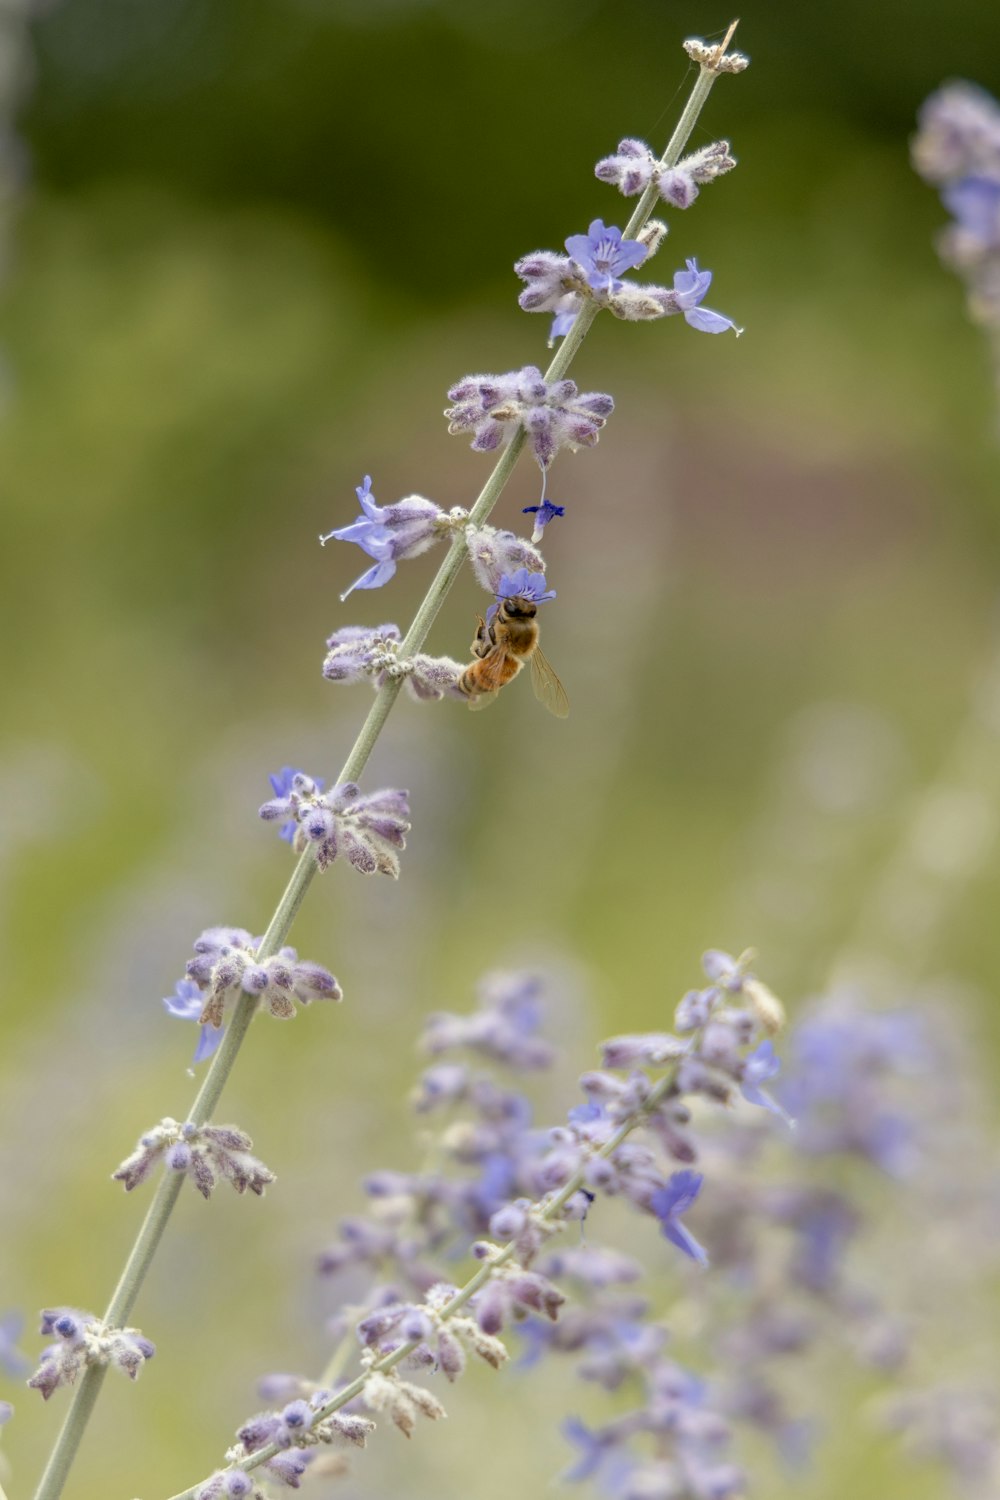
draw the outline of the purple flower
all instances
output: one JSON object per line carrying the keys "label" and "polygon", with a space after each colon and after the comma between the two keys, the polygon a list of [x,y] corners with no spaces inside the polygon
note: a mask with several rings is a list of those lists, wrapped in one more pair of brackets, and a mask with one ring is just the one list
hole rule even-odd
{"label": "purple flower", "polygon": [[565,516],[565,507],[557,505],[547,499],[538,504],[522,508],[522,514],[535,514],[536,518],[531,540],[536,544],[541,542],[544,530],[553,518]]}
{"label": "purple flower", "polygon": [[562,1432],[567,1439],[582,1451],[577,1461],[562,1477],[571,1483],[591,1478],[603,1463],[615,1441],[612,1436],[592,1431],[578,1418],[570,1417],[562,1425]]}
{"label": "purple flower", "polygon": [[591,223],[587,234],[570,236],[565,241],[566,249],[585,274],[589,285],[595,291],[608,293],[618,291],[621,286],[620,273],[635,268],[645,260],[648,254],[648,248],[636,240],[623,240],[621,231],[613,226],[607,228],[599,218]]}
{"label": "purple flower", "polygon": [[496,590],[497,603],[491,606],[487,612],[486,623],[490,624],[497,613],[500,603],[509,598],[522,598],[537,604],[556,598],[556,591],[546,588],[546,579],[544,574],[534,572],[530,573],[526,568],[522,568],[511,574],[502,574]]}
{"label": "purple flower", "polygon": [[732,329],[738,335],[743,332],[733,321],[717,313],[699,306],[707,292],[712,280],[712,272],[700,271],[694,258],[686,261],[687,269],[674,274],[674,290],[678,308],[683,314],[687,323],[700,331],[716,334]]}
{"label": "purple flower", "polygon": [[[176,982],[174,996],[163,998],[163,1003],[169,1014],[179,1019],[199,1021],[204,1006],[204,999],[197,984],[187,977]],[[223,1028],[206,1023],[201,1026],[199,1039],[192,1061],[196,1064],[202,1062],[213,1054],[222,1039]]]}
{"label": "purple flower", "polygon": [[398,560],[419,555],[443,535],[448,519],[445,513],[433,502],[415,494],[387,507],[378,507],[371,493],[371,477],[366,475],[363,484],[355,488],[363,513],[354,524],[320,536],[321,546],[331,539],[355,543],[376,560],[375,565],[359,577],[341,596],[342,601],[355,589],[379,588],[394,575]]}
{"label": "purple flower", "polygon": [[790,1127],[794,1123],[786,1111],[761,1085],[779,1074],[781,1065],[770,1040],[763,1040],[754,1051],[747,1055],[743,1062],[741,1093],[748,1102],[763,1107],[783,1119]]}
{"label": "purple flower", "polygon": [[649,1199],[649,1207],[659,1221],[663,1235],[699,1265],[708,1266],[708,1257],[704,1249],[680,1221],[682,1216],[694,1204],[701,1190],[703,1179],[702,1174],[688,1170],[682,1170],[672,1174],[667,1183],[652,1194]]}

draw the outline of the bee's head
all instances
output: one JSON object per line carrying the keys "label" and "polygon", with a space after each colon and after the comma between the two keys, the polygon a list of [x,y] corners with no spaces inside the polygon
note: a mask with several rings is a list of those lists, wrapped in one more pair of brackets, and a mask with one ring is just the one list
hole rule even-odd
{"label": "bee's head", "polygon": [[537,612],[537,606],[534,601],[523,595],[518,595],[505,598],[502,603],[502,609],[505,616],[511,619],[529,619],[534,618]]}

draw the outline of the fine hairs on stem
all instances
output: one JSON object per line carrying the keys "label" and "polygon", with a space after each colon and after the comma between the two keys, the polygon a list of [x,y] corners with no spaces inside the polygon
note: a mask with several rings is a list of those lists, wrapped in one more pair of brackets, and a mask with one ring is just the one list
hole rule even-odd
{"label": "fine hairs on stem", "polygon": [[[107,1329],[122,1329],[132,1312],[175,1205],[184,1178],[181,1172],[164,1172],[102,1320]],[[55,1500],[60,1495],[101,1389],[107,1364],[88,1363],[75,1383],[71,1404],[36,1493],[36,1500]],[[654,165],[657,174],[676,167],[716,78],[724,71],[740,71],[746,60],[726,52],[736,23],[718,46],[687,43],[688,54],[699,64],[694,86],[662,158]],[[210,1122],[260,1001],[257,994],[241,993],[195,1100],[184,1118],[194,1131]],[[258,967],[280,954],[318,867],[314,846],[306,843],[254,956]],[[465,532],[455,532],[434,579],[401,644],[400,655],[409,657],[419,652],[468,552]],[[401,676],[386,675],[336,781],[338,787],[358,781],[404,683]],[[523,426],[508,441],[468,515],[468,527],[479,528],[487,521],[530,437]],[[571,325],[543,378],[547,387],[562,380],[601,306],[614,304],[588,292],[581,300]],[[654,316],[683,311],[693,325],[714,332],[720,330],[690,313],[703,293],[703,287],[686,302],[675,292],[663,292],[659,311],[636,313],[617,311],[618,316]],[[651,177],[621,238],[633,242],[644,232],[659,191],[657,176]],[[460,1308],[492,1272],[486,1265],[455,1298],[454,1309]],[[576,1188],[566,1187],[541,1212],[555,1215]],[[326,1409],[332,1414],[343,1403],[340,1396]],[[377,1367],[388,1369],[398,1361],[395,1357]],[[701,309],[702,319],[719,317]]]}

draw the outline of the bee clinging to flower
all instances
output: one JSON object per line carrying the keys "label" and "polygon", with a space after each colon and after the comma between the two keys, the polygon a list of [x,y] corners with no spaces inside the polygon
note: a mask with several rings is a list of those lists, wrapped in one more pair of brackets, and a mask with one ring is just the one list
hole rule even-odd
{"label": "bee clinging to flower", "polygon": [[564,687],[539,647],[538,605],[555,597],[555,591],[546,589],[545,575],[522,568],[510,575],[503,574],[497,588],[497,603],[490,608],[485,619],[478,616],[478,626],[471,648],[474,658],[459,679],[459,690],[469,698],[471,708],[482,708],[494,701],[499,691],[517,675],[525,664],[529,662],[534,694],[556,717],[566,717],[570,708]]}

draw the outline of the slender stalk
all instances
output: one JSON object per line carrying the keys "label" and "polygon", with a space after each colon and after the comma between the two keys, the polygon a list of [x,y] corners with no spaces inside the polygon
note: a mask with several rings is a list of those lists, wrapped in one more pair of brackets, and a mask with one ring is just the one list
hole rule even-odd
{"label": "slender stalk", "polygon": [[[105,1322],[117,1327],[124,1323],[135,1303],[175,1205],[183,1179],[181,1174],[166,1174],[154,1196],[105,1315]],[[103,1382],[104,1368],[90,1365],[79,1380],[66,1417],[37,1490],[34,1500],[58,1500]],[[241,997],[186,1119],[197,1125],[207,1123],[216,1107],[255,1013],[256,997]],[[260,961],[272,956],[283,946],[317,869],[312,850],[306,849],[299,858],[256,953]],[[455,536],[400,648],[403,656],[420,650],[466,556],[465,537]],[[337,781],[351,781],[359,779],[402,687],[402,679],[390,679],[379,690]],[[469,513],[470,524],[483,525],[499,499],[527,441],[520,430],[505,448]],[[668,166],[678,161],[718,74],[714,67],[703,65],[661,161]],[[591,301],[583,306],[544,375],[549,382],[563,378],[596,316],[598,307]],[[640,199],[624,234],[632,238],[647,219],[657,196],[653,183]],[[735,28],[731,29],[715,56],[721,58]]]}
{"label": "slender stalk", "polygon": [[[402,1344],[376,1361],[317,1410],[313,1418],[313,1426],[333,1414],[361,1394],[371,1373],[385,1373],[399,1364],[419,1347],[421,1340],[417,1338]],[[483,1264],[440,1310],[438,1317],[443,1321],[457,1314],[501,1267],[516,1255],[517,1243],[512,1240]],[[669,1092],[676,1079],[679,1063],[675,1063],[672,1069],[660,1079],[637,1114],[626,1119],[601,1147],[592,1154],[596,1158],[608,1158]],[[562,1210],[586,1180],[585,1166],[576,1171],[559,1191],[538,1206],[534,1214],[536,1220],[547,1224],[557,1219]],[[269,1444],[232,1466],[249,1473],[282,1451],[276,1444]],[[204,1480],[174,1496],[170,1500],[195,1500]]]}

